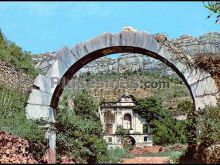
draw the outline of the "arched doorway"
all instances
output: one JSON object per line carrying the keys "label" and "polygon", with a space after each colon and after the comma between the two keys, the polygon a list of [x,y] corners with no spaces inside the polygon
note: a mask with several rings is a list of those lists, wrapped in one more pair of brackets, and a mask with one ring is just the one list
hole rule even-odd
{"label": "arched doorway", "polygon": [[123,138],[122,139],[122,144],[123,148],[132,149],[130,148],[135,147],[136,143],[135,139],[131,136],[127,136]]}
{"label": "arched doorway", "polygon": [[[194,109],[198,111],[205,108],[207,106],[217,106],[217,97],[219,96],[219,92],[214,80],[210,75],[210,74],[193,67],[184,62],[184,60],[193,62],[189,56],[180,56],[174,52],[168,47],[157,41],[154,36],[145,32],[137,31],[123,31],[118,33],[104,33],[95,38],[76,45],[72,48],[65,47],[56,53],[58,59],[53,63],[46,75],[39,75],[35,78],[32,91],[29,97],[26,108],[26,114],[27,118],[37,120],[42,119],[48,122],[55,123],[55,114],[63,89],[74,74],[85,65],[94,60],[107,55],[115,53],[136,53],[145,55],[159,60],[167,65],[178,74],[188,88],[190,92],[194,105]],[[51,149],[55,150],[55,143],[56,137],[53,132],[49,136],[51,139],[49,144]]]}

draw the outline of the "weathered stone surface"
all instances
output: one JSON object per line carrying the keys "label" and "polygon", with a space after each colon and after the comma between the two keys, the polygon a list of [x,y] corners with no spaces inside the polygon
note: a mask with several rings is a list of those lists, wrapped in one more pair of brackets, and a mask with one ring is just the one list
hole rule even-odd
{"label": "weathered stone surface", "polygon": [[196,109],[196,111],[199,111],[207,107],[215,107],[217,104],[217,100],[215,94],[214,96],[212,95],[205,95],[201,97],[194,97]]}
{"label": "weathered stone surface", "polygon": [[159,55],[170,61],[172,61],[173,57],[170,51],[164,46],[162,46],[157,53]]}
{"label": "weathered stone surface", "polygon": [[50,104],[50,103],[52,96],[51,94],[44,92],[34,89],[33,89],[30,95],[29,94],[29,98],[27,102],[27,103],[32,104],[36,104],[40,105],[49,106]]}
{"label": "weathered stone surface", "polygon": [[47,121],[51,122],[55,122],[54,114],[54,110],[53,108],[49,106],[37,105],[27,104],[26,109],[25,107],[26,113],[26,115],[28,119],[39,120],[41,119]]}
{"label": "weathered stone surface", "polygon": [[162,45],[156,41],[153,35],[149,35],[147,39],[147,44],[145,49],[146,49],[155,53],[156,53],[161,49]]}
{"label": "weathered stone surface", "polygon": [[77,60],[76,58],[72,53],[68,47],[65,47],[63,48],[58,51],[57,52],[56,54],[57,58],[61,60],[63,64],[67,66],[68,67],[72,66]]}
{"label": "weathered stone surface", "polygon": [[35,78],[33,85],[37,87],[37,89],[38,87],[40,91],[46,92],[52,94],[53,94],[53,92],[55,88],[58,83],[58,80],[60,79],[54,78],[48,78],[40,74]]}
{"label": "weathered stone surface", "polygon": [[147,44],[148,44],[147,40],[150,34],[149,34],[146,32],[137,32],[136,31],[135,36],[134,42],[136,46],[142,48],[146,48]]}
{"label": "weathered stone surface", "polygon": [[84,43],[87,51],[90,53],[95,51],[101,49],[109,47],[113,46],[112,45],[111,41],[112,35],[111,33],[104,33],[99,36],[93,39],[89,40]]}
{"label": "weathered stone surface", "polygon": [[196,69],[192,69],[194,68],[186,70],[186,72],[184,74],[185,77],[189,85],[190,85],[197,82],[209,77],[210,77],[210,74],[206,72]]}
{"label": "weathered stone surface", "polygon": [[112,36],[112,46],[122,46],[122,33],[114,33]]}
{"label": "weathered stone surface", "polygon": [[214,79],[210,78],[212,77],[207,77],[209,78],[206,78],[191,85],[190,86],[192,91],[194,95],[195,96],[199,96],[201,97],[205,95],[213,95],[218,93],[218,88],[216,87]]}
{"label": "weathered stone surface", "polygon": [[137,42],[136,44],[135,41],[136,32],[130,31],[124,31],[121,33],[122,39],[122,45],[131,46],[136,46]]}
{"label": "weathered stone surface", "polygon": [[70,50],[72,53],[76,58],[77,59],[79,59],[83,57],[88,54],[88,51],[87,51],[84,43],[78,43],[80,44],[76,44],[73,48],[70,48]]}
{"label": "weathered stone surface", "polygon": [[66,71],[69,69],[66,65],[61,62],[61,60],[56,60],[53,64],[51,68],[50,68],[45,76],[45,77],[50,78],[56,78],[61,79]]}

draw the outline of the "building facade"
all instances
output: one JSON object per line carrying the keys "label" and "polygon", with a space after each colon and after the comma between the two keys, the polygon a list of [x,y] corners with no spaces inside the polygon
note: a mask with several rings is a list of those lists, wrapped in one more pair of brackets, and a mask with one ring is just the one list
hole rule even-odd
{"label": "building facade", "polygon": [[[152,144],[152,140],[151,129],[147,122],[136,113],[134,113],[133,109],[135,105],[133,96],[126,94],[121,97],[117,102],[102,102],[99,107],[99,113],[104,132],[104,138],[106,142],[107,142],[109,147],[118,147],[122,148],[123,146],[123,139],[127,139],[131,142],[132,146],[140,147],[147,146],[151,146]],[[118,132],[119,127],[122,129],[127,130],[128,132],[125,137],[122,138]]]}

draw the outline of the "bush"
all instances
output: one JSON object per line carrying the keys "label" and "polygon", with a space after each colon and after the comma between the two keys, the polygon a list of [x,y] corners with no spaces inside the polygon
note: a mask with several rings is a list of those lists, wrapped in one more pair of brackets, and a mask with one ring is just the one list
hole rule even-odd
{"label": "bush", "polygon": [[116,148],[110,148],[107,152],[108,157],[107,155],[107,157],[103,157],[102,163],[113,164],[119,163],[121,158],[130,158],[134,157],[133,155],[128,152],[128,150],[119,148],[118,147]]}
{"label": "bush", "polygon": [[35,77],[36,77],[39,72],[34,66],[34,64],[31,58],[31,53],[29,52],[24,51],[18,46],[14,43],[10,41],[7,41],[0,29],[0,59],[6,61],[8,64],[21,70],[25,73],[34,78]]}
{"label": "bush", "polygon": [[[59,112],[57,118],[57,122],[56,126],[57,130],[57,154],[61,157],[62,155],[66,155],[73,159],[78,163],[100,163],[104,157],[107,157],[107,144],[103,139],[103,135],[101,123],[98,117],[97,111],[97,107],[95,103],[91,97],[87,93],[84,92],[76,94],[74,98],[69,97],[69,100],[65,94],[62,98],[59,107]],[[72,101],[74,103],[74,107],[71,107],[69,103],[67,103]]]}
{"label": "bush", "polygon": [[33,154],[34,158],[40,161],[41,161],[42,157],[45,152],[46,148],[46,144],[44,138],[44,131],[39,128],[37,123],[26,118],[26,115],[24,110],[26,101],[27,101],[27,95],[19,93],[18,91],[6,88],[4,86],[0,86],[0,94],[1,92],[0,98],[1,102],[0,103],[0,130],[25,139],[28,140],[30,147],[31,151]]}
{"label": "bush", "polygon": [[[152,129],[153,136],[153,140],[154,144],[161,145],[165,145],[179,143],[187,143],[188,141],[188,135],[187,131],[191,123],[191,119],[188,119],[184,121],[179,121],[173,118],[171,114],[168,110],[162,108],[161,103],[159,99],[155,97],[149,97],[147,98],[141,99],[137,99],[136,101],[136,105],[134,109],[135,113],[136,112],[147,121],[150,125]],[[184,109],[185,112],[192,112],[192,104],[187,102],[182,102],[177,106],[179,110]]]}
{"label": "bush", "polygon": [[[214,151],[217,146],[220,145],[220,108],[219,106],[215,108],[207,108],[200,113],[197,118],[197,136],[196,140],[198,145],[197,146],[197,150],[195,156],[198,159],[202,161],[204,162],[202,163],[220,163],[220,153],[218,153],[215,151]],[[214,155],[214,157],[212,157],[212,160],[208,160],[210,159],[209,155]],[[213,151],[209,149],[213,148]]]}

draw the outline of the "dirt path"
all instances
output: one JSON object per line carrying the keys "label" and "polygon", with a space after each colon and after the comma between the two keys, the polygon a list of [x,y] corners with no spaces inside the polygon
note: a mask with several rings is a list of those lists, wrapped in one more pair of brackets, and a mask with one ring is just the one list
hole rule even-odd
{"label": "dirt path", "polygon": [[124,159],[126,158],[121,159],[121,164],[169,164],[170,162],[170,161],[169,157],[137,157],[133,158],[128,158]]}

